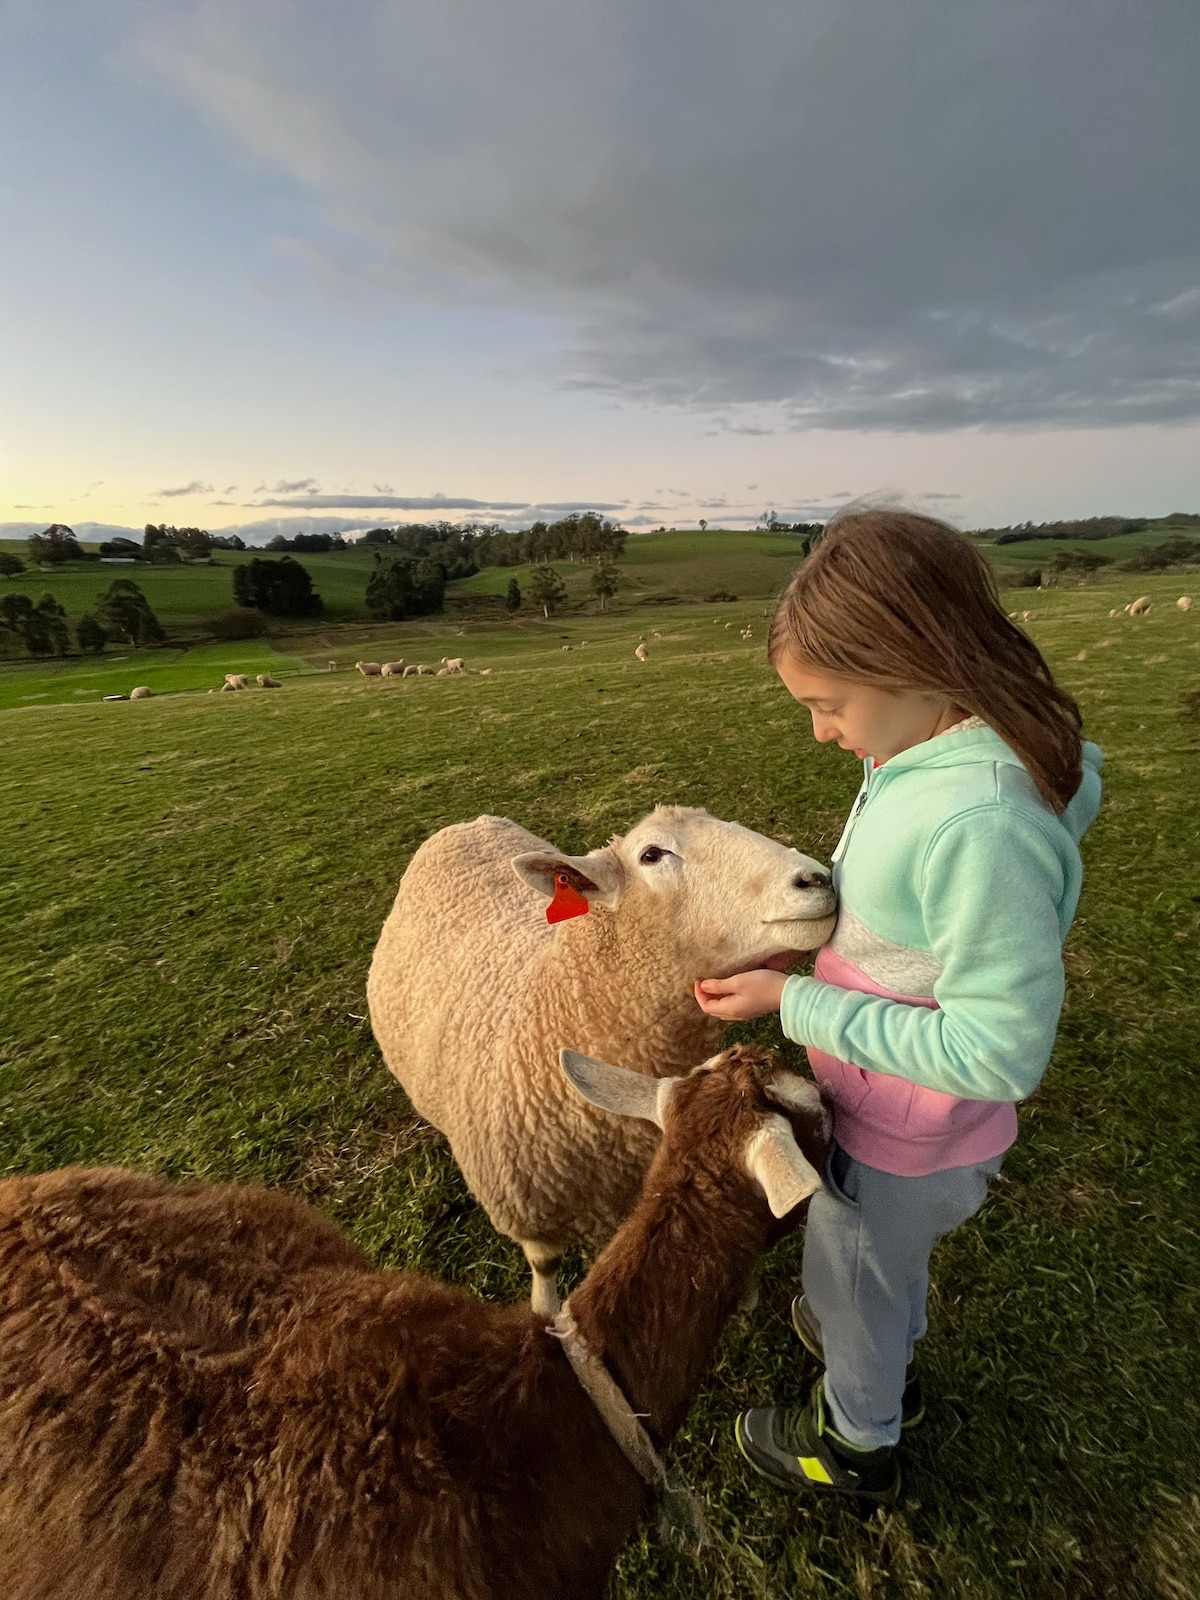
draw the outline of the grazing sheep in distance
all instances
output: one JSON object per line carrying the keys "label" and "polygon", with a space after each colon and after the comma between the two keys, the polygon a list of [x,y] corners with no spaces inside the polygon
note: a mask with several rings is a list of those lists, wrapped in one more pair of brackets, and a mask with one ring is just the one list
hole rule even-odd
{"label": "grazing sheep in distance", "polygon": [[248,689],[248,676],[245,674],[226,674],[225,679],[224,687],[233,690],[244,690]]}
{"label": "grazing sheep in distance", "polygon": [[403,676],[406,664],[404,660],[402,659],[397,661],[389,662],[383,664],[380,670],[382,677]]}
{"label": "grazing sheep in distance", "polygon": [[137,700],[152,697],[153,692],[149,686],[137,686],[130,691],[129,700]]}
{"label": "grazing sheep in distance", "polygon": [[648,653],[644,644],[639,643],[635,649],[634,654],[637,659],[642,662],[646,662],[648,658]]}
{"label": "grazing sheep in distance", "polygon": [[447,668],[452,672],[465,670],[465,658],[457,657],[459,658],[441,658],[441,665]]}
{"label": "grazing sheep in distance", "polygon": [[1190,611],[1192,607],[1192,597],[1185,595],[1176,600],[1176,604],[1178,609],[1184,612]]}
{"label": "grazing sheep in distance", "polygon": [[418,675],[435,675],[435,670],[432,666],[425,664],[418,664],[416,671]]}
{"label": "grazing sheep in distance", "polygon": [[355,669],[366,679],[374,677],[380,677],[382,674],[382,669],[379,663],[370,662],[366,663],[359,661],[355,662]]}
{"label": "grazing sheep in distance", "polygon": [[402,676],[406,677],[411,675],[413,676],[418,675],[418,667],[414,664],[405,665]]}
{"label": "grazing sheep in distance", "polygon": [[[599,1600],[612,1566],[649,1500],[647,1487],[586,1392],[560,1337],[529,1309],[480,1302],[462,1290],[410,1272],[379,1270],[335,1224],[286,1194],[248,1185],[177,1184],[120,1169],[73,1168],[0,1182],[0,1588],[6,1600],[319,1600]],[[814,1084],[784,1069],[773,1051],[740,1045],[681,1079],[653,1081],[563,1050],[565,1091],[663,1131],[649,1179],[630,1218],[572,1297],[571,1346],[604,1363],[659,1452],[679,1430],[763,1250],[799,1223],[828,1151],[828,1119]]]}
{"label": "grazing sheep in distance", "polygon": [[491,667],[483,669],[479,669],[479,675],[491,675],[493,671]]}
{"label": "grazing sheep in distance", "polygon": [[572,647],[570,644],[563,644],[560,649],[565,652],[571,651]]}
{"label": "grazing sheep in distance", "polygon": [[1114,618],[1121,614],[1120,608],[1111,608],[1108,614],[1109,618]]}
{"label": "grazing sheep in distance", "polygon": [[[711,1053],[722,1026],[697,1008],[692,993],[696,978],[789,963],[797,952],[817,948],[833,931],[835,902],[827,871],[798,851],[698,809],[667,806],[655,810],[624,835],[583,856],[566,855],[509,819],[487,816],[441,829],[419,847],[405,873],[373,954],[366,990],[371,1022],[385,1061],[420,1115],[445,1134],[468,1185],[497,1229],[521,1245],[534,1273],[534,1309],[555,1308],[557,1261],[571,1244],[598,1250],[627,1211],[656,1143],[650,1130],[600,1117],[567,1094],[557,1067],[557,1050],[566,1041],[649,1074],[670,1074]],[[548,923],[565,897],[588,911]]]}
{"label": "grazing sheep in distance", "polygon": [[1151,608],[1151,601],[1149,596],[1143,595],[1130,603],[1126,609],[1130,615],[1145,615]]}
{"label": "grazing sheep in distance", "polygon": [[258,674],[256,680],[259,686],[265,688],[277,688],[282,687],[281,681],[267,674]]}

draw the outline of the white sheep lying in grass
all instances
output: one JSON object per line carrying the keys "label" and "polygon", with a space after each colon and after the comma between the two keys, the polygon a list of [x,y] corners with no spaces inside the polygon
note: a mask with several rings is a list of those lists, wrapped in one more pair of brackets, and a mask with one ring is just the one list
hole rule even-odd
{"label": "white sheep lying in grass", "polygon": [[[643,1124],[621,1123],[580,1103],[565,1090],[556,1060],[564,1043],[655,1076],[669,1075],[710,1054],[722,1025],[701,1013],[691,993],[695,979],[790,961],[793,953],[818,947],[832,932],[834,899],[827,871],[799,852],[698,809],[659,807],[624,836],[584,856],[568,856],[508,819],[486,816],[438,831],[413,856],[375,949],[367,989],[371,1022],[385,1060],[420,1114],[446,1135],[467,1183],[497,1228],[521,1245],[534,1272],[534,1309],[551,1311],[557,1303],[555,1272],[565,1248],[603,1246],[625,1214],[655,1148],[656,1134]],[[546,901],[572,898],[588,912],[549,926]]]}
{"label": "white sheep lying in grass", "polygon": [[144,685],[135,687],[130,691],[129,700],[135,700],[152,697],[153,693],[150,687]]}
{"label": "white sheep lying in grass", "polygon": [[1176,604],[1177,608],[1183,612],[1187,612],[1191,610],[1193,602],[1190,596],[1184,595],[1177,599]]}

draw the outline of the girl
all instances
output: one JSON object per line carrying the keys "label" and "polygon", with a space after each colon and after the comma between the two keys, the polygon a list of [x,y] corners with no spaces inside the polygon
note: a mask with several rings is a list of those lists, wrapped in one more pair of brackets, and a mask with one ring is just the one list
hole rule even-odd
{"label": "girl", "polygon": [[1101,751],[1080,739],[1081,716],[1030,639],[1004,616],[989,566],[967,538],[933,519],[894,510],[859,510],[837,516],[789,583],[773,622],[767,655],[792,696],[811,711],[814,738],[852,750],[864,763],[864,782],[833,858],[840,918],[810,977],[759,970],[696,983],[696,1000],[712,1016],[739,1021],[779,1010],[784,1034],[807,1047],[812,1069],[834,1101],[834,1144],[825,1179],[809,1210],[803,1260],[803,1294],[792,1305],[794,1330],[825,1368],[805,1407],[751,1409],[736,1421],[737,1443],[752,1467],[776,1483],[891,1502],[900,1488],[895,1444],[923,1412],[912,1352],[926,1330],[928,1266],[933,1243],[974,1214],[1017,1131],[1015,1104],[1035,1090],[1050,1057],[1064,994],[1061,945],[1076,909],[1082,877],[1078,841],[1099,807]]}

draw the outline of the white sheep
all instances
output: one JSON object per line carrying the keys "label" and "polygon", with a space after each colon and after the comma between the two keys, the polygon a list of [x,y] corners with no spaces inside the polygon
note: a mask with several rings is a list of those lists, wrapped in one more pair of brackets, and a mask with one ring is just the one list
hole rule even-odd
{"label": "white sheep", "polygon": [[400,659],[401,660],[384,663],[381,668],[381,676],[386,677],[398,676],[403,676],[406,664],[404,660]]}
{"label": "white sheep", "polygon": [[449,668],[441,667],[436,670],[434,675],[439,678],[443,678],[455,675]]}
{"label": "white sheep", "polygon": [[639,643],[635,649],[634,654],[639,661],[644,662],[648,660],[648,653],[644,644]]}
{"label": "white sheep", "polygon": [[382,666],[378,663],[357,661],[354,668],[366,679],[374,677],[380,677],[382,674]]}
{"label": "white sheep", "polygon": [[[508,819],[488,816],[442,829],[420,847],[405,873],[374,953],[367,988],[370,1017],[385,1060],[420,1114],[446,1135],[469,1186],[497,1228],[520,1244],[533,1270],[535,1309],[556,1305],[556,1263],[570,1244],[599,1248],[624,1216],[655,1146],[653,1129],[616,1123],[576,1103],[561,1084],[556,1053],[565,1042],[653,1075],[666,1075],[710,1054],[721,1026],[701,1012],[691,993],[696,979],[790,960],[790,953],[820,946],[832,932],[834,899],[826,871],[800,852],[700,810],[665,805],[601,849],[570,857]],[[549,925],[546,901],[572,894],[589,912]]]}
{"label": "white sheep", "polygon": [[1145,615],[1151,608],[1151,601],[1149,596],[1144,595],[1131,602],[1126,609],[1129,614],[1134,616]]}
{"label": "white sheep", "polygon": [[431,666],[423,663],[418,665],[416,670],[418,675],[435,675],[435,669]]}
{"label": "white sheep", "polygon": [[1186,612],[1190,611],[1192,607],[1192,597],[1185,595],[1176,600],[1176,607],[1181,611]]}
{"label": "white sheep", "polygon": [[570,644],[564,644],[560,647],[563,652],[567,652],[571,651],[572,647]]}
{"label": "white sheep", "polygon": [[418,667],[414,664],[409,664],[404,667],[402,676],[406,677],[418,675]]}
{"label": "white sheep", "polygon": [[151,688],[143,685],[135,687],[130,691],[129,700],[137,700],[152,697],[153,693]]}
{"label": "white sheep", "polygon": [[245,674],[226,674],[223,688],[236,691],[245,690],[248,688],[248,676]]}
{"label": "white sheep", "polygon": [[491,675],[493,671],[491,667],[483,669],[479,669],[479,675]]}
{"label": "white sheep", "polygon": [[441,665],[447,668],[452,672],[465,670],[465,659],[460,657],[455,658],[441,658]]}
{"label": "white sheep", "polygon": [[1120,608],[1111,608],[1108,613],[1109,619],[1114,618],[1121,614]]}
{"label": "white sheep", "polygon": [[282,687],[281,681],[268,674],[258,674],[256,680],[259,686],[263,688],[272,689]]}

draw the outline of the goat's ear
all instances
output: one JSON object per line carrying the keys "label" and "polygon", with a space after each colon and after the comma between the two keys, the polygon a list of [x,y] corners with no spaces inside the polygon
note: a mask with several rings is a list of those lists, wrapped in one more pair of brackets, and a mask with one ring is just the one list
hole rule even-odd
{"label": "goat's ear", "polygon": [[782,1070],[763,1086],[766,1096],[777,1104],[795,1112],[822,1115],[824,1108],[819,1089],[814,1082],[796,1073]]}
{"label": "goat's ear", "polygon": [[583,856],[571,856],[550,850],[528,852],[512,858],[513,869],[522,880],[545,895],[548,900],[554,895],[558,875],[565,875],[572,886],[591,903],[614,907],[619,900],[624,883],[624,871],[617,853],[608,846]]}
{"label": "goat's ear", "polygon": [[744,1159],[747,1169],[763,1190],[772,1214],[777,1218],[782,1218],[821,1187],[821,1177],[803,1155],[789,1125],[783,1117],[771,1115],[747,1142]]}
{"label": "goat's ear", "polygon": [[559,1053],[560,1065],[567,1079],[582,1097],[599,1108],[620,1116],[633,1117],[652,1122],[662,1129],[664,1110],[677,1081],[673,1078],[657,1079],[582,1054],[572,1049],[564,1048]]}

